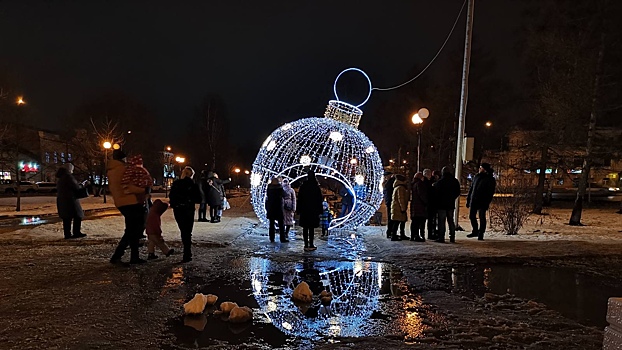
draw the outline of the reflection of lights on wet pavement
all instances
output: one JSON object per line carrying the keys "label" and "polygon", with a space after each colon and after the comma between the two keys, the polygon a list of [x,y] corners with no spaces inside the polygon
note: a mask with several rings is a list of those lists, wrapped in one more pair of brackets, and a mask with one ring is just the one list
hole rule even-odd
{"label": "reflection of lights on wet pavement", "polygon": [[[419,310],[412,309],[421,307],[421,302],[403,308],[404,302],[400,299],[380,300],[381,294],[397,296],[408,295],[407,286],[402,274],[391,265],[360,260],[352,262],[344,261],[307,261],[303,263],[296,262],[273,264],[263,258],[250,258],[250,271],[253,294],[259,306],[259,311],[279,329],[287,335],[309,339],[340,337],[361,337],[375,335],[397,334],[402,331],[413,337],[420,336],[424,328]],[[310,284],[315,300],[310,305],[296,305],[291,298],[293,288],[303,280]],[[328,305],[322,305],[318,297],[319,291],[325,289],[333,294],[332,302]],[[395,314],[388,318],[372,318],[372,313]]]}
{"label": "reflection of lights on wet pavement", "polygon": [[167,278],[167,279],[161,291],[160,296],[164,296],[169,290],[180,287],[183,283],[184,276],[184,272],[183,267],[179,266],[180,267],[174,267],[171,271],[171,276]]}
{"label": "reflection of lights on wet pavement", "polygon": [[39,217],[23,217],[22,220],[21,225],[34,225],[43,224],[47,222],[46,220],[43,220]]}
{"label": "reflection of lights on wet pavement", "polygon": [[455,268],[452,268],[451,271],[451,275],[452,285],[454,288],[458,286],[458,282],[457,271]]}

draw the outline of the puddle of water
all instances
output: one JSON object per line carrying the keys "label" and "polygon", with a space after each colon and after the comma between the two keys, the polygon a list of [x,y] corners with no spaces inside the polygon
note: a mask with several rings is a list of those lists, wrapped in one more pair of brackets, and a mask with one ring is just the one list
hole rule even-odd
{"label": "puddle of water", "polygon": [[463,268],[452,269],[451,278],[454,289],[462,293],[482,296],[486,293],[503,294],[509,293],[523,299],[532,300],[545,304],[549,308],[557,311],[566,317],[573,319],[584,325],[598,327],[602,329],[607,325],[606,318],[608,297],[622,297],[622,286],[609,285],[601,279],[579,273],[572,269],[525,266],[496,265],[485,267]]}
{"label": "puddle of water", "polygon": [[[204,347],[223,341],[233,344],[258,343],[278,347],[297,346],[321,339],[338,342],[340,337],[352,337],[396,335],[411,340],[422,335],[427,328],[424,324],[424,316],[427,312],[420,299],[409,291],[401,271],[391,265],[366,261],[345,262],[329,261],[318,262],[311,260],[298,263],[277,263],[263,258],[251,258],[248,262],[249,279],[239,280],[214,279],[201,287],[199,292],[219,295],[218,302],[233,301],[252,308],[254,312],[254,321],[245,325],[231,324],[207,310],[205,318],[191,319],[180,317],[169,321],[168,326],[176,339],[176,343]],[[307,282],[314,294],[314,302],[307,305],[297,304],[291,298],[294,288],[302,281]],[[321,303],[318,296],[323,289],[333,293],[333,301],[326,306]]]}

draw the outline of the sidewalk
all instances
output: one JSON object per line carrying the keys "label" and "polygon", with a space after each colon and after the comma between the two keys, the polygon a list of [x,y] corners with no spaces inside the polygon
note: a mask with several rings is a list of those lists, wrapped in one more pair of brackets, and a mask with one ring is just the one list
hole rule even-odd
{"label": "sidewalk", "polygon": [[[6,197],[0,198],[0,219],[5,218],[9,218],[29,216],[34,216],[39,217],[44,216],[57,215],[56,198],[55,196],[30,196],[21,198],[21,211],[15,211],[16,197]],[[91,197],[80,200],[82,207],[85,212],[96,210],[102,210],[114,208],[112,197],[108,196],[106,205],[103,202],[103,197]]]}

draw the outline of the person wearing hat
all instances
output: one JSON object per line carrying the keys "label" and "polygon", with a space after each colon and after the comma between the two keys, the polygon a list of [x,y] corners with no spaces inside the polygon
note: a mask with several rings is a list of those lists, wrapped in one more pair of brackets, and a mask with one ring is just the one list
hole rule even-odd
{"label": "person wearing hat", "polygon": [[[493,170],[489,163],[482,163],[479,168],[479,172],[474,178],[468,193],[467,198],[466,207],[470,208],[469,217],[472,227],[472,233],[466,236],[472,238],[476,237],[480,240],[482,240],[486,229],[486,213],[493,198],[496,187],[496,181],[493,176]],[[479,226],[477,219],[479,216]]]}
{"label": "person wearing hat", "polygon": [[115,205],[124,217],[125,221],[125,232],[110,260],[111,263],[119,263],[127,247],[130,246],[130,264],[139,264],[147,262],[139,257],[139,240],[145,227],[145,204],[144,200],[145,188],[137,186],[132,183],[123,184],[123,178],[126,168],[126,154],[120,150],[114,150],[112,154],[112,160],[108,160],[107,176],[109,189],[114,201]]}

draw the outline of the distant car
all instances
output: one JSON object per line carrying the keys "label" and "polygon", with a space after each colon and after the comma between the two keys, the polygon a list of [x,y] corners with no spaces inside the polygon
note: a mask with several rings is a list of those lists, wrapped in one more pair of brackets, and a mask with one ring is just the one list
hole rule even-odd
{"label": "distant car", "polygon": [[[4,193],[11,194],[17,193],[17,183],[13,180],[4,180],[0,185],[0,193]],[[20,181],[20,191],[23,193],[29,193],[27,194],[37,193],[38,187],[35,183],[27,181]]]}
{"label": "distant car", "polygon": [[55,193],[57,192],[56,183],[52,182],[37,182],[36,184],[38,188],[37,191],[40,193]]}

